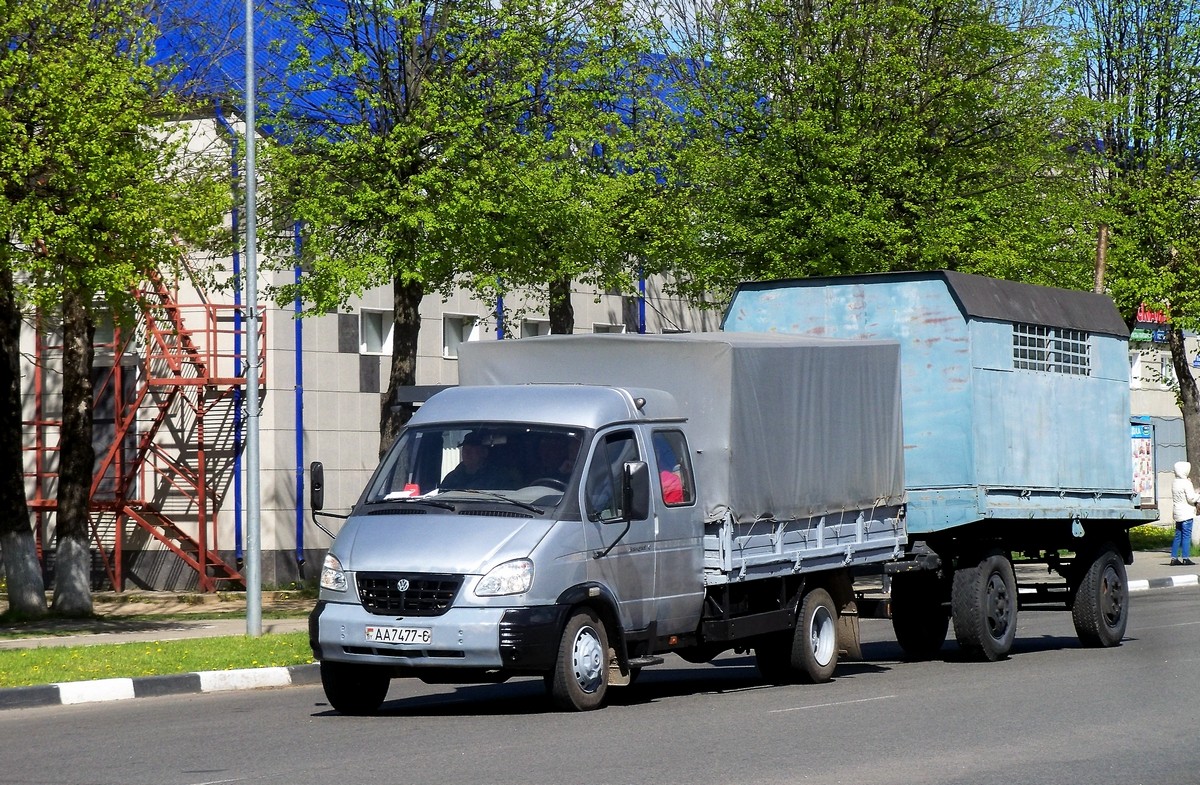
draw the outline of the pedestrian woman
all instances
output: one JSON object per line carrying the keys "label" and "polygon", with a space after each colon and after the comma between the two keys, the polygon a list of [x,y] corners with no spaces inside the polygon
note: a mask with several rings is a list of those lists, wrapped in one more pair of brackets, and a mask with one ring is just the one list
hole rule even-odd
{"label": "pedestrian woman", "polygon": [[1172,483],[1172,502],[1175,531],[1172,547],[1170,566],[1194,565],[1190,557],[1191,536],[1194,518],[1196,513],[1196,503],[1200,501],[1200,497],[1189,478],[1191,467],[1189,462],[1181,461],[1174,464],[1175,477]]}

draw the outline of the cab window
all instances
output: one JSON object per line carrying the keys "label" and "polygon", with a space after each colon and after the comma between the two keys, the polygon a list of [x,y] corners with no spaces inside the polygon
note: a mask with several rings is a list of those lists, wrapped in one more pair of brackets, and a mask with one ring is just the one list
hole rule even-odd
{"label": "cab window", "polygon": [[695,499],[694,482],[685,435],[679,430],[662,430],[652,433],[652,441],[659,481],[659,490],[662,501],[668,506],[687,505],[693,503]]}
{"label": "cab window", "polygon": [[585,488],[588,520],[613,520],[623,518],[621,491],[623,466],[627,462],[640,460],[635,433],[625,430],[607,434],[597,440],[589,467]]}

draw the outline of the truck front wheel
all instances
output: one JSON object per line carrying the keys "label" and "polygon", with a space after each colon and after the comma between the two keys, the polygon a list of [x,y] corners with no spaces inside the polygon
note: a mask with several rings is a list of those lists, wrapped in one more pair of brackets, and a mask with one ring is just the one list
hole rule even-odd
{"label": "truck front wheel", "polygon": [[375,666],[326,661],[321,661],[320,668],[322,685],[327,699],[331,707],[342,714],[355,715],[368,715],[376,712],[386,697],[390,682],[390,677],[386,670]]}
{"label": "truck front wheel", "polygon": [[1072,614],[1077,635],[1084,646],[1095,647],[1110,647],[1119,645],[1124,635],[1127,623],[1127,613],[1128,589],[1124,561],[1113,546],[1105,545],[1097,551],[1074,594]]}
{"label": "truck front wheel", "polygon": [[608,686],[608,644],[606,631],[602,622],[589,610],[580,610],[571,616],[563,630],[557,662],[554,672],[548,675],[546,681],[553,703],[560,709],[583,711],[598,708],[603,702]]}
{"label": "truck front wheel", "polygon": [[1006,657],[1015,639],[1017,615],[1017,595],[1015,577],[1011,562],[1002,554],[992,553],[974,565],[959,568],[955,571],[951,595],[952,615],[956,637],[961,648],[969,655],[993,661]]}
{"label": "truck front wheel", "polygon": [[949,626],[948,587],[932,570],[893,575],[891,583],[891,619],[897,641],[908,657],[913,660],[927,660],[932,658],[942,649]]}

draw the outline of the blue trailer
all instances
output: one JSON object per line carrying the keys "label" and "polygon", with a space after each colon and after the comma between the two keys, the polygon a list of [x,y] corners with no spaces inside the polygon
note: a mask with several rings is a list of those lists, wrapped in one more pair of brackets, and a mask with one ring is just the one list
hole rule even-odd
{"label": "blue trailer", "polygon": [[[780,333],[832,338],[896,339],[900,341],[907,528],[910,542],[905,557],[890,566],[893,622],[899,642],[911,657],[930,657],[942,647],[951,619],[961,648],[990,660],[1006,656],[1014,639],[1018,603],[1059,604],[1071,609],[1077,633],[1084,645],[1118,645],[1128,622],[1125,566],[1132,558],[1127,529],[1157,517],[1157,511],[1142,509],[1134,489],[1129,427],[1128,329],[1110,299],[1104,295],[1023,284],[948,271],[878,274],[747,283],[738,288],[725,315],[723,330]],[[1063,580],[1018,596],[1013,557],[1042,561]]]}

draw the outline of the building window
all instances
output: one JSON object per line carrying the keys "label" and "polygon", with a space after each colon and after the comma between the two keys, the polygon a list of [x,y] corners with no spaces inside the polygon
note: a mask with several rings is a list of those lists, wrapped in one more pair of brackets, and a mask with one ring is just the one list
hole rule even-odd
{"label": "building window", "polygon": [[592,326],[592,333],[625,333],[625,326],[622,324],[608,324],[594,323]]}
{"label": "building window", "polygon": [[461,343],[480,339],[482,326],[478,318],[472,315],[443,315],[443,357],[453,359],[458,358],[458,350]]}
{"label": "building window", "polygon": [[1090,375],[1090,355],[1087,331],[1018,323],[1013,325],[1013,360],[1015,369],[1053,372],[1071,375]]}
{"label": "building window", "polygon": [[541,336],[550,334],[550,324],[548,320],[532,319],[524,319],[521,324],[520,333],[521,338]]}
{"label": "building window", "polygon": [[392,343],[394,322],[391,312],[363,310],[360,315],[360,335],[359,350],[360,354],[377,355],[390,355],[392,351]]}

